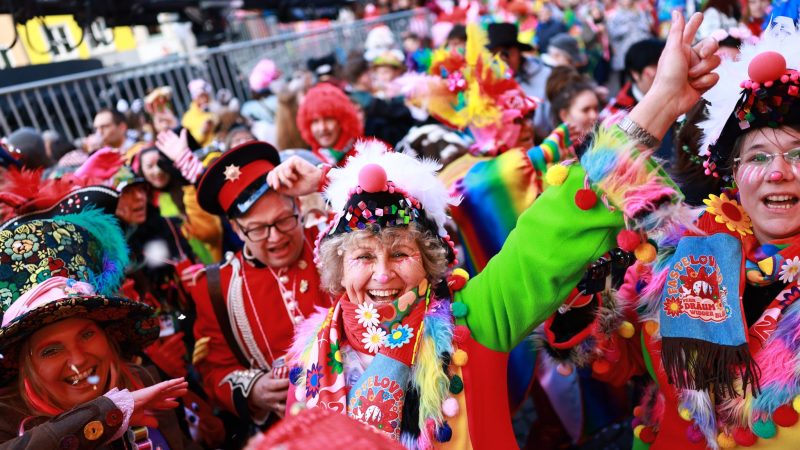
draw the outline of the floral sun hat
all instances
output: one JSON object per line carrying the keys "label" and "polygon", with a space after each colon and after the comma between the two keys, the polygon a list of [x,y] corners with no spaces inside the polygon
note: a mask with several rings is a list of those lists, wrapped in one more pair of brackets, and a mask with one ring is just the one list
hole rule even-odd
{"label": "floral sun hat", "polygon": [[40,328],[56,321],[76,316],[95,320],[105,328],[111,339],[119,343],[124,350],[133,351],[157,338],[159,331],[158,322],[149,306],[127,299],[115,296],[124,278],[124,269],[128,262],[128,250],[121,231],[114,217],[92,208],[86,208],[79,212],[45,218],[12,219],[15,224],[0,228],[0,306],[2,312],[0,334],[0,386],[16,376],[18,360],[16,354],[20,342]]}

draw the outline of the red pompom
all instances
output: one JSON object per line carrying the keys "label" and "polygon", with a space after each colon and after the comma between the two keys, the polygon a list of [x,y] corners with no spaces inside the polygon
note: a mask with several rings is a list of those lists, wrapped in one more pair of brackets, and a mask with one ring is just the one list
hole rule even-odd
{"label": "red pompom", "polygon": [[765,51],[753,58],[748,67],[748,74],[751,80],[761,83],[764,83],[780,79],[785,73],[786,69],[786,60],[780,53],[773,51]]}
{"label": "red pompom", "polygon": [[742,446],[749,447],[755,444],[758,438],[752,431],[746,428],[738,427],[733,432],[733,437],[736,443]]}
{"label": "red pompom", "polygon": [[657,435],[653,428],[654,427],[647,426],[640,431],[639,439],[646,444],[650,444],[654,442]]}
{"label": "red pompom", "polygon": [[578,207],[583,210],[588,210],[595,206],[597,202],[597,195],[593,190],[589,189],[581,189],[576,192],[575,198],[575,202]]}
{"label": "red pompom", "polygon": [[773,422],[777,425],[786,428],[794,426],[798,422],[799,416],[798,414],[791,405],[782,405],[775,410],[772,417]]}
{"label": "red pompom", "polygon": [[447,277],[447,284],[450,290],[454,292],[461,290],[466,284],[468,280],[463,276],[454,273]]}
{"label": "red pompom", "polygon": [[611,363],[604,359],[596,359],[592,364],[592,371],[599,375],[603,375],[608,373],[611,369]]}
{"label": "red pompom", "polygon": [[463,345],[471,335],[469,328],[463,325],[458,325],[454,327],[453,337],[456,343],[460,345]]}
{"label": "red pompom", "polygon": [[630,230],[622,230],[617,237],[617,243],[619,247],[623,250],[627,252],[634,252],[637,247],[641,242],[639,234],[634,231]]}
{"label": "red pompom", "polygon": [[704,438],[703,434],[697,425],[694,425],[687,427],[686,432],[687,439],[691,442],[696,444],[701,442]]}
{"label": "red pompom", "polygon": [[372,163],[364,166],[360,171],[358,177],[359,186],[365,191],[371,193],[381,192],[386,189],[387,181],[387,175],[384,169],[380,165]]}

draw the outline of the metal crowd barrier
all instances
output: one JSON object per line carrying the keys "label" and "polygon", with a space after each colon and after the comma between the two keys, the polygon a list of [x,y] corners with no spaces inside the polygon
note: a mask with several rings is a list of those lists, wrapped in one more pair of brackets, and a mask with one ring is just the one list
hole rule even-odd
{"label": "metal crowd barrier", "polygon": [[71,141],[91,133],[94,112],[104,107],[114,107],[119,99],[130,101],[143,98],[153,88],[167,84],[173,88],[173,104],[179,117],[184,113],[191,101],[187,86],[191,79],[201,77],[210,82],[215,90],[227,88],[242,102],[250,98],[247,79],[251,70],[260,59],[271,58],[285,75],[304,67],[308,58],[316,58],[335,52],[342,55],[354,49],[363,48],[367,33],[377,25],[385,24],[398,36],[397,43],[401,42],[399,35],[408,29],[412,20],[428,20],[424,10],[410,10],[390,14],[377,18],[302,32],[285,34],[251,41],[224,44],[215,48],[201,50],[188,55],[167,57],[147,64],[107,68],[0,88],[0,135],[6,135],[23,126],[30,126],[40,130],[55,130]]}

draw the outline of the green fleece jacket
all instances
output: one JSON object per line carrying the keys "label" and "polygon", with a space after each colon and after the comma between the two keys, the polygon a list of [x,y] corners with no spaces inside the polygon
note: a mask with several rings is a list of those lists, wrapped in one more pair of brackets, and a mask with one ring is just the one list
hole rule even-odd
{"label": "green fleece jacket", "polygon": [[484,270],[466,284],[465,288],[455,293],[454,302],[464,302],[469,313],[456,321],[460,325],[467,325],[476,341],[493,350],[508,352],[548,317],[556,311],[570,291],[578,284],[588,265],[615,246],[616,235],[624,226],[623,215],[618,211],[612,212],[600,201],[590,210],[581,210],[574,202],[575,193],[584,187],[585,171],[578,165],[569,166],[569,175],[562,185],[549,187],[521,216],[499,253],[492,258]]}

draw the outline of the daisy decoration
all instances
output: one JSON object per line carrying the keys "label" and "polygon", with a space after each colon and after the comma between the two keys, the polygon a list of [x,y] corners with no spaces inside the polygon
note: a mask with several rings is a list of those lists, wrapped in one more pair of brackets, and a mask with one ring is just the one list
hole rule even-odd
{"label": "daisy decoration", "polygon": [[386,332],[382,329],[377,327],[369,326],[366,332],[362,333],[362,342],[365,346],[366,350],[371,353],[376,353],[383,345],[386,338]]}
{"label": "daisy decoration", "polygon": [[796,280],[800,271],[800,257],[796,256],[786,260],[781,266],[780,274],[779,278],[781,282],[790,283]]}
{"label": "daisy decoration", "polygon": [[411,339],[414,335],[413,329],[407,325],[401,325],[392,330],[387,336],[385,344],[390,348],[398,348],[410,342]]}
{"label": "daisy decoration", "polygon": [[375,327],[379,324],[380,316],[373,304],[361,303],[356,310],[356,317],[359,324],[365,327]]}

